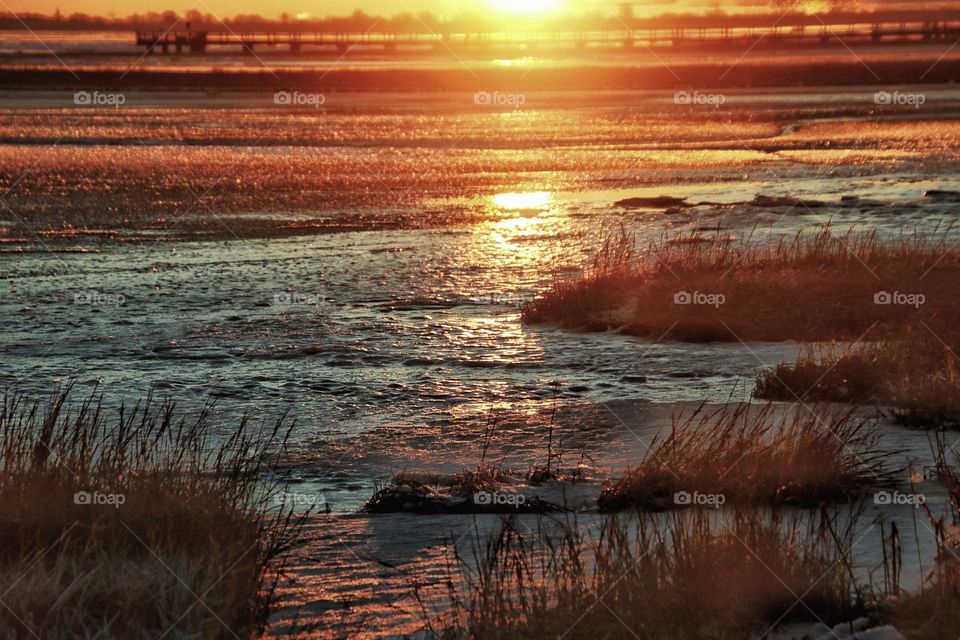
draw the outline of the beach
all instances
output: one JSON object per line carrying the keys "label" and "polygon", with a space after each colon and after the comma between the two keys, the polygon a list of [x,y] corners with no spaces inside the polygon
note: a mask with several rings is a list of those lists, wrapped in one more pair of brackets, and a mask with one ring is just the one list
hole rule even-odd
{"label": "beach", "polygon": [[[572,458],[589,456],[592,480],[582,489],[586,504],[604,480],[630,463],[683,406],[749,399],[751,380],[765,368],[796,357],[792,343],[696,344],[574,332],[521,324],[519,308],[591,258],[604,231],[623,225],[643,238],[695,231],[714,237],[778,237],[829,224],[839,228],[948,230],[956,201],[930,193],[960,190],[956,90],[926,85],[908,89],[925,97],[923,105],[877,105],[875,95],[896,87],[849,87],[819,91],[731,91],[720,106],[676,105],[673,91],[528,95],[520,108],[500,109],[474,104],[473,94],[331,94],[321,109],[285,109],[272,103],[272,94],[166,95],[134,91],[121,108],[85,109],[72,106],[72,92],[6,93],[0,103],[0,167],[4,336],[4,382],[38,395],[67,379],[100,387],[109,405],[153,391],[192,407],[215,395],[218,421],[291,412],[296,416],[289,492],[332,512],[312,516],[296,567],[299,582],[284,588],[274,621],[278,638],[303,623],[302,637],[373,637],[414,631],[423,625],[409,583],[442,581],[450,537],[466,545],[475,519],[462,516],[367,515],[356,513],[390,474],[407,468],[452,473],[486,455],[518,469],[543,459],[547,438],[560,439]],[[880,421],[903,464],[932,464],[924,436]],[[623,198],[666,195],[705,204],[677,211],[616,207]],[[756,196],[818,201],[817,207],[756,204]],[[891,516],[912,532],[912,513],[905,510]],[[483,531],[495,528],[495,516],[480,516]],[[945,495],[932,483],[921,487],[942,501]]]}
{"label": "beach", "polygon": [[[460,513],[429,512],[413,499],[410,478],[429,477],[431,487],[467,470],[494,464],[513,495],[558,509],[518,512],[518,526],[542,543],[541,528],[597,535],[606,520],[597,498],[689,417],[745,402],[763,406],[755,382],[813,347],[795,340],[685,339],[669,329],[646,334],[620,316],[641,317],[621,288],[615,312],[598,321],[589,292],[613,238],[628,238],[638,262],[691,247],[784,246],[803,234],[865,232],[891,244],[917,233],[946,255],[960,238],[953,225],[960,196],[960,56],[949,43],[713,51],[479,60],[271,55],[149,56],[118,32],[108,37],[63,37],[44,50],[17,35],[0,40],[0,290],[2,386],[38,400],[74,384],[68,407],[78,412],[83,394],[95,393],[107,413],[151,396],[172,399],[186,413],[210,407],[209,441],[228,444],[242,415],[261,425],[290,419],[290,435],[262,478],[282,489],[270,505],[308,514],[278,584],[265,638],[437,638],[450,622],[452,592],[481,562],[483,545],[501,529],[503,515],[457,503]],[[858,580],[886,568],[890,522],[903,542],[902,584],[921,584],[938,549],[936,532],[916,504],[886,504],[870,497],[891,486],[866,484],[863,495],[823,507],[863,506],[836,519],[851,526]],[[954,509],[929,432],[906,425],[890,407],[829,399],[868,424],[899,488],[922,494],[931,513]],[[531,320],[531,308],[586,283],[581,324]],[[375,513],[376,497],[393,498],[391,486],[401,495],[392,513]],[[866,341],[843,334],[822,342],[839,351]],[[764,637],[815,637],[802,623]],[[771,415],[789,414],[792,399],[774,403]],[[956,430],[945,430],[946,446],[956,445]],[[785,511],[810,515],[788,499]]]}

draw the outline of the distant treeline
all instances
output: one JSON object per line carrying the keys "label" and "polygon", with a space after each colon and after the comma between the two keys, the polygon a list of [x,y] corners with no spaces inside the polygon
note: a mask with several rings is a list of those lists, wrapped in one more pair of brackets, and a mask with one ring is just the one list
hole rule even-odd
{"label": "distant treeline", "polygon": [[626,13],[614,16],[598,13],[553,18],[548,20],[541,18],[527,20],[482,14],[469,14],[443,19],[429,12],[416,14],[404,13],[388,17],[373,16],[358,10],[349,16],[302,19],[284,14],[275,20],[256,15],[241,15],[223,19],[194,10],[181,14],[172,12],[136,14],[123,18],[108,18],[77,13],[68,16],[0,13],[0,30],[122,31],[155,29],[192,30],[275,31],[405,33],[417,32],[454,33],[533,29],[547,31],[646,29],[734,27],[766,27],[775,24],[785,27],[802,26],[818,27],[825,24],[923,22],[950,20],[960,20],[960,8],[935,10],[880,10],[868,12],[837,10],[819,14],[791,13],[740,14],[719,12],[706,14],[666,14],[652,18],[638,18]]}

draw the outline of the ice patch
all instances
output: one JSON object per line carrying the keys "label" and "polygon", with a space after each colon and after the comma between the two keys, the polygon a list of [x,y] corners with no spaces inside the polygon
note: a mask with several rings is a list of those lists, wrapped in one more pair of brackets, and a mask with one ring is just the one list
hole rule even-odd
{"label": "ice patch", "polygon": [[823,624],[796,626],[782,630],[770,637],[774,640],[906,640],[905,636],[891,625],[870,627],[870,619],[863,617],[852,621],[835,625],[832,629]]}

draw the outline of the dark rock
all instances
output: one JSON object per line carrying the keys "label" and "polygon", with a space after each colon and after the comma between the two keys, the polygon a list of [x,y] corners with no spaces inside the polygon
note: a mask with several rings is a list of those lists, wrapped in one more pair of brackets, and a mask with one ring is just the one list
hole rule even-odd
{"label": "dark rock", "polygon": [[960,201],[960,192],[956,191],[932,189],[925,192],[923,197],[925,198],[943,201],[952,201],[950,202]]}
{"label": "dark rock", "polygon": [[785,196],[769,196],[761,194],[757,194],[749,204],[753,206],[764,207],[788,207],[817,208],[827,206],[826,202],[815,200],[806,200]]}
{"label": "dark rock", "polygon": [[686,201],[688,197],[678,197],[662,195],[654,197],[637,197],[629,198],[617,201],[614,205],[623,208],[647,208],[666,209],[691,207],[692,205]]}
{"label": "dark rock", "polygon": [[565,510],[559,506],[534,496],[525,496],[523,501],[510,504],[478,503],[473,496],[452,495],[438,492],[423,487],[411,488],[408,484],[400,487],[387,487],[377,492],[363,508],[364,512],[381,514],[394,513],[409,513],[421,515],[452,514],[476,514],[547,513]]}

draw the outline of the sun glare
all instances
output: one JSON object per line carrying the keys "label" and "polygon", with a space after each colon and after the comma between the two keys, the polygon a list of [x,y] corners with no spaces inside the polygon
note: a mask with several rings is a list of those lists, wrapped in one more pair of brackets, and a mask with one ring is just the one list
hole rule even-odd
{"label": "sun glare", "polygon": [[498,12],[516,14],[533,15],[550,11],[558,7],[560,0],[488,0],[489,4]]}
{"label": "sun glare", "polygon": [[534,192],[532,193],[504,193],[493,196],[492,201],[499,208],[505,210],[542,210],[547,208],[551,199],[551,194],[548,192]]}

